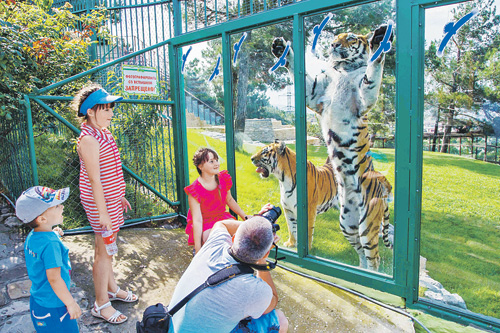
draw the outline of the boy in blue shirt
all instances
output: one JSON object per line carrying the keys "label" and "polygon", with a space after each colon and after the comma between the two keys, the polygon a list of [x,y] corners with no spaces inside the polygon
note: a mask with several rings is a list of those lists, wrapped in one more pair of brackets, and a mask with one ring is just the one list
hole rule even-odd
{"label": "boy in blue shirt", "polygon": [[59,234],[53,231],[52,227],[63,222],[63,203],[69,196],[69,188],[55,190],[40,186],[30,187],[16,200],[16,214],[19,219],[33,229],[26,239],[24,249],[28,275],[32,283],[30,302],[31,318],[37,332],[79,332],[78,325],[76,320],[82,313],[80,308],[70,293],[70,273],[71,267],[67,248],[60,239]]}

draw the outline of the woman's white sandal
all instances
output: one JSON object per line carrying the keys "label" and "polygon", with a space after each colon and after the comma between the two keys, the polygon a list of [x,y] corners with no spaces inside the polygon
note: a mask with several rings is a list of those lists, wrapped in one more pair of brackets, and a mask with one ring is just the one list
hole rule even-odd
{"label": "woman's white sandal", "polygon": [[[117,295],[121,289],[119,288],[121,287],[117,287],[117,289],[115,293],[108,291],[108,296],[110,301],[115,301],[130,302],[134,302],[138,301],[138,296],[133,294],[132,291],[128,290],[127,292],[127,296],[125,298],[117,297]],[[134,298],[135,295],[135,300]]]}
{"label": "woman's white sandal", "polygon": [[108,302],[99,307],[95,301],[93,309],[92,307],[91,314],[96,317],[103,319],[109,323],[114,324],[120,324],[125,322],[125,321],[129,318],[125,316],[124,315],[125,319],[119,319],[120,316],[123,315],[120,311],[116,310],[109,318],[105,318],[101,313],[101,310],[111,306],[111,302]]}

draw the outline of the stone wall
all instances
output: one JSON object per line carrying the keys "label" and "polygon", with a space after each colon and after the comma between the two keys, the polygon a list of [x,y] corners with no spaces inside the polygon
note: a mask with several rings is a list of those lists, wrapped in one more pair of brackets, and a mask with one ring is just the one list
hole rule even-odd
{"label": "stone wall", "polygon": [[187,112],[186,115],[186,127],[189,128],[194,128],[203,127],[201,128],[209,127],[209,125],[203,120],[191,113]]}
{"label": "stone wall", "polygon": [[274,142],[276,139],[282,141],[291,140],[295,140],[295,128],[290,125],[284,125],[278,120],[268,118],[266,119],[246,119],[245,126],[245,134],[254,141],[258,141],[266,143]]}
{"label": "stone wall", "polygon": [[267,143],[275,141],[275,133],[274,135],[272,120],[268,118],[269,119],[246,119],[245,126],[245,134],[253,140]]}

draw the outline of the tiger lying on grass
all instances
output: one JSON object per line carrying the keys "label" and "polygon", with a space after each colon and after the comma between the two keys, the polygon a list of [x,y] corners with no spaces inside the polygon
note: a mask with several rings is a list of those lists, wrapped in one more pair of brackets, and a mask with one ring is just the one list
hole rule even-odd
{"label": "tiger lying on grass", "polygon": [[[370,57],[377,49],[388,27],[382,26],[366,36],[349,33],[340,34],[332,41],[327,62],[314,60],[322,65],[323,72],[315,77],[306,74],[306,106],[317,113],[335,175],[340,207],[340,227],[345,237],[357,252],[360,260],[360,267],[377,271],[380,263],[378,232],[381,224],[384,244],[388,247],[393,247],[388,238],[389,214],[387,200],[392,188],[386,178],[374,169],[370,149],[366,115],[376,103],[381,85],[385,56],[384,52],[372,63],[368,63]],[[275,38],[272,47],[272,52],[277,59],[284,53],[286,42],[281,38]],[[290,49],[286,66],[293,79],[293,50]]]}
{"label": "tiger lying on grass", "polygon": [[[267,178],[271,174],[275,175],[279,182],[281,198],[281,204],[284,210],[285,217],[287,221],[289,233],[289,238],[283,245],[289,247],[295,246],[297,237],[297,206],[296,183],[296,153],[287,147],[284,142],[276,142],[263,147],[261,150],[251,157],[252,163],[258,167],[256,171],[260,173],[262,178]],[[308,223],[309,249],[311,248],[316,215],[324,212],[337,205],[337,196],[336,183],[331,164],[327,161],[323,166],[317,167],[310,161],[307,162],[308,204]]]}

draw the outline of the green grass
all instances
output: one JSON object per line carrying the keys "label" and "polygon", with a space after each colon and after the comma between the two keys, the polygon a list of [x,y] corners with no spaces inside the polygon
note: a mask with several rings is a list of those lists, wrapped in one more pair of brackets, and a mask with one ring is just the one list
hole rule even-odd
{"label": "green grass", "polygon": [[[469,310],[498,318],[500,317],[500,236],[500,166],[455,156],[438,153],[424,152],[421,254],[427,258],[427,269],[431,277],[442,283],[447,290],[463,297]],[[238,202],[247,214],[256,213],[265,202],[279,204],[280,198],[278,180],[273,176],[261,180],[249,158],[258,148],[247,148],[245,152],[236,152],[236,167]],[[339,228],[339,215],[337,210],[333,209],[317,217],[311,254],[355,266],[359,265],[356,253],[344,238]],[[226,169],[225,158],[225,142],[201,135],[199,130],[188,130],[188,150],[190,157],[199,146],[210,146],[222,155],[222,169]],[[373,149],[372,153],[376,170],[382,172],[394,187],[394,178],[395,170],[393,149]],[[392,275],[393,253],[380,242],[381,258],[381,273]],[[308,146],[308,159],[317,165],[323,164],[327,156],[325,147]],[[278,221],[281,227],[279,234],[282,243],[288,239],[287,225],[283,216]],[[196,170],[191,166],[190,173],[191,182],[197,177]],[[389,205],[393,224],[393,201]],[[294,145],[288,145],[291,149],[295,149]]]}
{"label": "green grass", "polygon": [[500,199],[500,166],[479,161],[438,153],[424,152],[422,221],[421,232],[421,254],[428,259],[427,268],[431,277],[441,282],[446,289],[463,297],[469,310],[498,318],[500,317]]}

